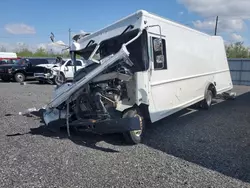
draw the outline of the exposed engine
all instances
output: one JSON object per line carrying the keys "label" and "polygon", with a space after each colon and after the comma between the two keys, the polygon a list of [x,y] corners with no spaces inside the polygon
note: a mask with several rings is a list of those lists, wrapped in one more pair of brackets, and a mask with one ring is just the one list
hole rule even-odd
{"label": "exposed engine", "polygon": [[[111,67],[93,80],[93,81],[85,85],[78,93],[73,103],[74,114],[75,114],[77,119],[106,119],[113,118],[116,106],[119,101],[125,98],[128,98],[127,91],[126,80],[123,80],[119,75],[127,79],[132,77],[132,72],[124,65],[118,65]],[[79,74],[75,75],[79,77]]]}

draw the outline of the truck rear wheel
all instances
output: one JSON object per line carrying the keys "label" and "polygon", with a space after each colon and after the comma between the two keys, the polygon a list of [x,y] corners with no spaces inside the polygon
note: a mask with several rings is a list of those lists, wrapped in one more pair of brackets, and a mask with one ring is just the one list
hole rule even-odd
{"label": "truck rear wheel", "polygon": [[213,95],[213,93],[209,88],[206,93],[205,98],[202,103],[202,108],[207,109],[209,109],[212,103]]}
{"label": "truck rear wheel", "polygon": [[14,77],[15,77],[15,81],[20,83],[25,81],[25,75],[22,73],[16,73]]}
{"label": "truck rear wheel", "polygon": [[123,134],[125,139],[128,144],[133,144],[131,145],[137,144],[141,142],[143,138],[145,130],[145,121],[143,117],[140,113],[138,109],[133,108],[126,111],[125,112],[122,116],[122,118],[137,117],[139,117],[140,121],[140,125],[141,129],[140,130],[130,131]]}

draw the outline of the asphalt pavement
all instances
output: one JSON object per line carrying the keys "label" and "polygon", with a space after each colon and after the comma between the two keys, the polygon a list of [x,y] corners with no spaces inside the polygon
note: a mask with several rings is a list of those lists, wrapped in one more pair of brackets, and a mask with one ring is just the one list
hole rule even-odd
{"label": "asphalt pavement", "polygon": [[123,137],[118,134],[106,135],[101,136],[88,133],[75,133],[70,140],[65,132],[53,133],[44,128],[38,115],[24,116],[17,114],[33,107],[40,108],[50,101],[54,85],[40,85],[34,82],[23,85],[15,83],[0,83],[0,156],[1,160],[0,171],[0,187],[8,188],[17,187],[71,188],[76,187],[173,187],[200,187],[205,188],[218,187],[250,187],[250,87],[242,86],[235,86],[234,90],[239,94],[236,100],[223,101],[219,100],[208,110],[186,109],[170,117],[148,126],[144,142],[135,146],[128,146],[124,144]]}

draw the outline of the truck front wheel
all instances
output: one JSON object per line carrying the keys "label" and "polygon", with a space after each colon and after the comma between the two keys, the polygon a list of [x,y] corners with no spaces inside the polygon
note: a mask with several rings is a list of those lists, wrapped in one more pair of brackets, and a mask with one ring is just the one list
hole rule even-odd
{"label": "truck front wheel", "polygon": [[139,117],[140,121],[140,130],[130,131],[123,134],[125,139],[128,144],[132,144],[132,145],[136,144],[141,143],[144,135],[145,129],[145,121],[143,117],[139,111],[138,109],[133,108],[128,110],[123,113],[122,118]]}
{"label": "truck front wheel", "polygon": [[20,83],[25,81],[25,75],[22,73],[16,73],[14,77],[16,82],[19,82]]}
{"label": "truck front wheel", "polygon": [[58,86],[63,85],[61,84],[65,83],[66,79],[63,73],[59,73],[61,74],[55,76],[54,79],[54,83]]}

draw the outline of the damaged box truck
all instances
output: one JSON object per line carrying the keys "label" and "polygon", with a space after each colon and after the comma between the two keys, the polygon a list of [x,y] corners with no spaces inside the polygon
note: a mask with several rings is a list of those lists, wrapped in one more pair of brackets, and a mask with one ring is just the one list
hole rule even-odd
{"label": "damaged box truck", "polygon": [[75,72],[73,83],[66,83],[55,90],[52,100],[47,106],[43,116],[44,121],[47,126],[59,127],[66,126],[69,136],[71,127],[100,134],[113,133],[122,133],[128,142],[132,144],[140,143],[143,137],[146,121],[155,122],[189,106],[199,103],[204,108],[209,108],[214,97],[220,94],[230,91],[233,87],[226,55],[223,39],[218,36],[211,36],[147,12],[141,10],[89,35],[80,36],[74,41],[70,49],[72,61],[76,61],[77,54],[89,62],[88,66]]}

